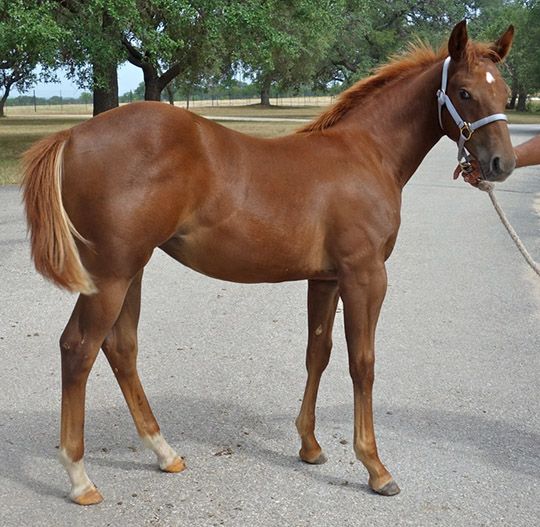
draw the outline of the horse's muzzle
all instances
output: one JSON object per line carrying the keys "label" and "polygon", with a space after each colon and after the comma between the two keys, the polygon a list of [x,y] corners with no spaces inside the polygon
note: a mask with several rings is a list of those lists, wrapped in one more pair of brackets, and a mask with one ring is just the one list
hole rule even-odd
{"label": "horse's muzzle", "polygon": [[516,163],[515,157],[505,157],[493,156],[488,163],[480,163],[483,174],[483,178],[489,181],[498,182],[504,181],[514,170]]}

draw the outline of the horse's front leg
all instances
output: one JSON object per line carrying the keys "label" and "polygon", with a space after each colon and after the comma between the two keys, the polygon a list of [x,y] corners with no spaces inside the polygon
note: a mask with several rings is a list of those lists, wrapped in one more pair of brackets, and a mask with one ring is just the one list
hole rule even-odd
{"label": "horse's front leg", "polygon": [[369,473],[369,485],[375,492],[385,495],[393,495],[399,493],[400,489],[379,459],[374,432],[372,404],[372,389],[374,378],[374,347],[375,329],[387,286],[386,271],[383,263],[370,269],[348,270],[341,274],[339,281],[340,294],[343,302],[345,329],[349,358],[349,365],[354,391],[354,448],[356,456],[364,465]]}
{"label": "horse's front leg", "polygon": [[339,296],[337,281],[326,281],[310,280],[308,288],[308,342],[306,356],[306,365],[308,376],[301,408],[296,424],[297,429],[301,438],[302,444],[299,454],[302,460],[314,464],[320,464],[326,462],[326,457],[315,437],[314,431],[315,427],[315,409],[318,390],[321,377],[329,361],[332,345],[332,329]]}

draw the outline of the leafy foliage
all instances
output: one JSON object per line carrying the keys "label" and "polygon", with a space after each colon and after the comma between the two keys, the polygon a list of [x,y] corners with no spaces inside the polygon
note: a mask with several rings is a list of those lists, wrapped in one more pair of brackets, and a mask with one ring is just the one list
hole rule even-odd
{"label": "leafy foliage", "polygon": [[194,1],[178,0],[136,0],[136,9],[132,19],[124,32],[123,41],[129,62],[143,69],[146,87],[145,99],[159,99],[162,90],[174,79],[180,75],[185,83],[196,82],[203,77],[212,75],[218,70],[225,55],[220,35],[226,31],[223,22],[223,10],[226,2],[203,0]]}
{"label": "leafy foliage", "polygon": [[300,85],[314,78],[320,59],[334,42],[340,22],[340,16],[347,2],[340,0],[294,0],[258,2],[254,1],[239,2],[229,15],[231,31],[237,44],[236,61],[260,87],[264,97],[264,92],[268,95],[271,85],[277,83],[284,88]]}
{"label": "leafy foliage", "polygon": [[465,18],[473,19],[481,12],[480,4],[486,0],[471,1],[461,0],[428,0],[421,2],[410,0],[353,0],[347,2],[343,15],[344,22],[330,52],[322,59],[320,67],[320,81],[327,82],[332,80],[349,84],[369,74],[374,67],[386,61],[389,56],[398,52],[409,42],[419,39],[430,42],[435,46],[439,46],[448,35],[454,25]]}
{"label": "leafy foliage", "polygon": [[0,83],[3,87],[15,85],[22,91],[36,81],[36,65],[41,64],[40,76],[51,75],[53,65],[64,64],[83,88],[113,90],[117,66],[127,60],[144,70],[145,98],[159,99],[164,89],[190,94],[202,87],[234,86],[234,74],[242,70],[267,103],[271,87],[288,90],[314,85],[319,89],[328,89],[335,83],[347,85],[369,74],[371,70],[416,38],[429,41],[435,46],[442,44],[452,27],[464,18],[471,21],[469,31],[476,38],[491,40],[498,37],[512,22],[516,27],[514,46],[508,59],[505,73],[515,95],[525,100],[527,95],[540,89],[540,66],[535,53],[540,41],[540,0],[325,0],[152,0],[0,0]]}
{"label": "leafy foliage", "polygon": [[503,74],[511,88],[513,101],[519,97],[518,110],[526,110],[526,95],[540,91],[540,66],[537,56],[537,51],[540,40],[540,1],[514,0],[493,6],[486,14],[484,22],[479,28],[478,37],[487,40],[492,40],[496,38],[507,28],[510,23],[514,24],[516,32],[511,52],[507,58],[503,70]]}
{"label": "leafy foliage", "polygon": [[121,41],[123,33],[132,13],[136,12],[135,0],[56,0],[55,16],[61,25],[64,31],[60,49],[63,65],[67,66],[71,77],[75,79],[81,88],[92,88],[96,85],[101,86],[107,86],[107,78],[100,73],[109,65],[116,65],[125,61],[125,57]]}
{"label": "leafy foliage", "polygon": [[[3,107],[12,87],[15,86],[19,91],[23,91],[31,87],[38,78],[49,79],[53,76],[50,70],[57,63],[59,44],[61,38],[62,30],[53,19],[51,6],[50,2],[40,2],[36,0],[0,0],[0,87],[3,91],[0,100],[0,116],[3,116]],[[40,63],[42,67],[40,73],[36,73],[36,67]]]}

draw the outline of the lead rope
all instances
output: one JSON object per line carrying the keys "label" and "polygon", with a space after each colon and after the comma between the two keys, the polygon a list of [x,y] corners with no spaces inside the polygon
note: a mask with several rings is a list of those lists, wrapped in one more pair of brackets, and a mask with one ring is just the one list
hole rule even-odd
{"label": "lead rope", "polygon": [[509,222],[504,212],[500,206],[494,194],[494,183],[484,180],[480,180],[478,183],[478,188],[483,191],[488,193],[496,211],[506,229],[522,255],[531,268],[535,271],[538,276],[540,276],[540,266],[531,256],[525,247],[517,234]]}

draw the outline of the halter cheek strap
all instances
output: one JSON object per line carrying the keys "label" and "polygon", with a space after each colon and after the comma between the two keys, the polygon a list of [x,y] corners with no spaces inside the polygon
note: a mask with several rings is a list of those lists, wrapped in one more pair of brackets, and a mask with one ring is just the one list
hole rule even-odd
{"label": "halter cheek strap", "polygon": [[445,105],[460,131],[460,136],[458,142],[458,162],[464,171],[470,168],[470,161],[473,157],[466,151],[465,144],[470,138],[475,130],[494,121],[503,120],[507,121],[506,115],[501,113],[494,114],[471,123],[464,121],[461,117],[446,93],[448,81],[448,71],[451,57],[447,57],[444,62],[443,66],[441,88],[437,91],[439,123],[444,132],[442,121],[442,110]]}

